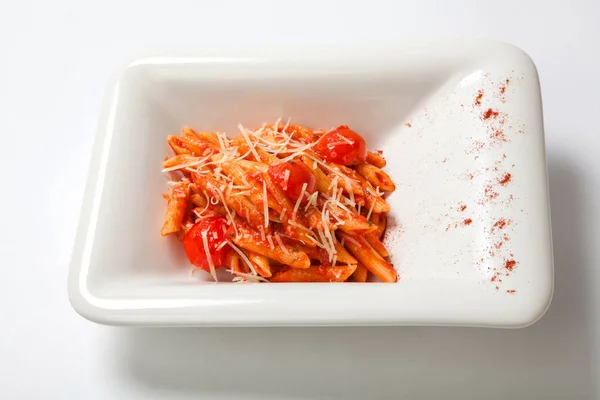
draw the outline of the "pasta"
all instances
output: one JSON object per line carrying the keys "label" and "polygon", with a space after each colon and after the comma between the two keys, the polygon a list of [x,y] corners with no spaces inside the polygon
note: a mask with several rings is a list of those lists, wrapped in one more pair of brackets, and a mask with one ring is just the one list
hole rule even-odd
{"label": "pasta", "polygon": [[389,175],[381,169],[387,164],[380,152],[368,152],[363,138],[345,125],[326,132],[296,125],[278,123],[250,129],[237,125],[241,135],[231,138],[216,132],[196,132],[190,128],[184,127],[180,136],[169,135],[166,141],[175,154],[163,161],[163,172],[169,174],[171,187],[167,200],[167,208],[161,235],[176,234],[182,241],[187,257],[194,266],[210,273],[216,281],[216,269],[224,267],[233,275],[236,282],[368,282],[370,275],[383,282],[396,282],[399,278],[389,259],[389,253],[382,240],[390,207],[384,198],[396,188]]}

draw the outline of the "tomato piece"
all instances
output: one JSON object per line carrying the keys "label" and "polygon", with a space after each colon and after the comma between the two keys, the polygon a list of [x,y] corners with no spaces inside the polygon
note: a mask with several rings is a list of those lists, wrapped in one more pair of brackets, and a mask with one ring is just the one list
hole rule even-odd
{"label": "tomato piece", "polygon": [[[307,186],[305,190],[309,195],[315,192],[316,178],[310,169],[302,162],[292,160],[287,162],[273,165],[270,165],[268,171],[270,176],[273,180],[282,190],[290,200],[296,202],[300,196],[302,191],[302,187],[306,182]],[[300,203],[305,203],[307,198],[303,198]]]}
{"label": "tomato piece", "polygon": [[341,126],[322,136],[313,148],[324,160],[347,166],[357,165],[365,161],[367,153],[367,148],[365,140],[357,133],[345,126]]}
{"label": "tomato piece", "polygon": [[[222,245],[225,240],[228,227],[226,220],[220,217],[211,216],[204,218],[198,222],[188,231],[183,240],[183,245],[187,256],[192,264],[201,269],[210,272],[209,262],[208,257],[210,257],[215,268],[216,269],[225,265],[225,259],[230,247]],[[209,250],[207,254],[202,235],[206,235],[207,246]]]}

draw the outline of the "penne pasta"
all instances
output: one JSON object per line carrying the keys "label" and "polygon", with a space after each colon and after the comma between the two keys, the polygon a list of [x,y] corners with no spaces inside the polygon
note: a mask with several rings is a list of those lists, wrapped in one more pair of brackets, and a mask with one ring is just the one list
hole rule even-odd
{"label": "penne pasta", "polygon": [[358,261],[366,266],[368,270],[384,282],[397,282],[397,275],[391,263],[390,263],[385,260],[372,248],[364,237],[360,235],[354,235],[343,232],[338,233],[341,238],[345,240],[345,244],[350,252]]}
{"label": "penne pasta", "polygon": [[172,188],[168,201],[167,209],[163,225],[161,231],[161,235],[164,236],[178,232],[181,228],[186,212],[189,200],[189,185],[180,184]]}
{"label": "penne pasta", "polygon": [[366,162],[378,168],[382,168],[386,166],[386,161],[380,154],[368,151],[366,158]]}
{"label": "penne pasta", "polygon": [[368,275],[368,270],[363,264],[359,263],[358,263],[356,269],[352,275],[351,274],[351,279],[352,281],[362,283],[367,281]]}
{"label": "penne pasta", "polygon": [[281,236],[274,235],[278,244],[277,247],[271,248],[268,242],[261,239],[259,233],[248,227],[238,226],[240,231],[240,235],[231,238],[236,245],[247,250],[264,256],[294,268],[306,268],[310,267],[310,260],[307,254],[295,248],[287,249],[282,242]]}
{"label": "penne pasta", "polygon": [[370,220],[373,224],[377,226],[377,228],[374,232],[379,239],[381,240],[386,229],[387,225],[387,218],[386,214],[377,214],[373,213],[371,216]]}
{"label": "penne pasta", "polygon": [[227,253],[225,262],[227,266],[231,271],[241,273],[249,273],[249,271],[248,267],[241,262],[238,254],[232,251],[231,251]]}
{"label": "penne pasta", "polygon": [[363,138],[345,125],[329,131],[314,131],[308,127],[278,122],[251,130],[238,124],[239,135],[232,138],[220,133],[183,128],[179,136],[167,135],[167,143],[175,154],[164,159],[161,166],[170,179],[171,191],[165,195],[167,207],[161,235],[175,234],[181,240],[190,263],[217,278],[216,269],[226,267],[235,282],[367,282],[371,273],[383,282],[397,282],[397,274],[388,258],[389,252],[382,240],[390,208],[383,197],[383,192],[393,191],[395,186],[388,174],[383,171],[385,161],[379,152],[367,152]]}
{"label": "penne pasta", "polygon": [[373,232],[369,232],[369,233],[364,234],[364,237],[372,248],[382,257],[385,258],[389,257],[389,254],[386,248],[383,244],[379,239],[377,235]]}
{"label": "penne pasta", "polygon": [[284,268],[282,271],[274,275],[270,281],[275,283],[290,282],[345,282],[356,269],[356,265],[345,265],[343,266],[315,266],[305,269]]}
{"label": "penne pasta", "polygon": [[257,272],[264,278],[268,278],[272,276],[271,270],[268,258],[265,256],[254,252],[248,251],[247,257],[253,265]]}
{"label": "penne pasta", "polygon": [[361,163],[356,168],[357,172],[370,183],[373,187],[378,187],[382,190],[387,191],[395,191],[395,186],[388,174],[387,174],[379,168],[370,164],[366,163]]}

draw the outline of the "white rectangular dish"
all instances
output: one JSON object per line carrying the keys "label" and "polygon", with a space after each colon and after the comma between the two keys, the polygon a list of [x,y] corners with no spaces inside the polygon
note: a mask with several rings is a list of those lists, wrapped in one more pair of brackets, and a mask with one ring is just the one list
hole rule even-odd
{"label": "white rectangular dish", "polygon": [[[540,88],[535,66],[527,55],[513,46],[492,42],[415,44],[346,49],[283,49],[246,57],[153,58],[137,61],[124,68],[107,93],[96,140],[69,274],[69,295],[74,309],[86,318],[105,324],[172,326],[433,325],[523,327],[541,318],[551,301],[553,286],[553,263]],[[212,283],[202,272],[191,277],[189,264],[178,240],[159,236],[165,209],[166,180],[159,171],[167,150],[165,138],[185,126],[235,134],[238,122],[251,127],[280,118],[291,117],[291,122],[321,129],[346,124],[364,136],[370,149],[382,149],[388,161],[387,171],[398,186],[389,199],[392,221],[384,238],[400,278],[398,284],[254,284]]]}

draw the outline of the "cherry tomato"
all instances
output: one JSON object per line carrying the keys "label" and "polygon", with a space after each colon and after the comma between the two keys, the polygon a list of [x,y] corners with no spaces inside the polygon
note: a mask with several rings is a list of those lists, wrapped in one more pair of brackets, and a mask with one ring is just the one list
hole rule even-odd
{"label": "cherry tomato", "polygon": [[348,128],[348,126],[341,126],[323,135],[318,142],[313,148],[321,157],[327,161],[347,166],[357,165],[365,161],[367,150],[365,141],[360,135]]}
{"label": "cherry tomato", "polygon": [[[187,233],[183,240],[183,245],[187,256],[191,263],[202,270],[210,271],[208,256],[210,256],[215,269],[223,266],[225,262],[225,258],[229,248],[227,245],[220,247],[225,240],[228,227],[226,220],[220,217],[211,216],[204,218],[193,226]],[[209,252],[207,255],[202,235],[206,235]]]}
{"label": "cherry tomato", "polygon": [[[310,170],[303,162],[295,161],[290,161],[279,164],[270,165],[268,170],[269,174],[273,180],[282,190],[290,200],[296,202],[300,196],[302,191],[302,187],[306,182],[307,186],[305,190],[309,195],[313,193],[315,189],[316,179],[314,175]],[[307,198],[303,198],[301,202],[305,202]],[[287,173],[290,175],[286,178]]]}

